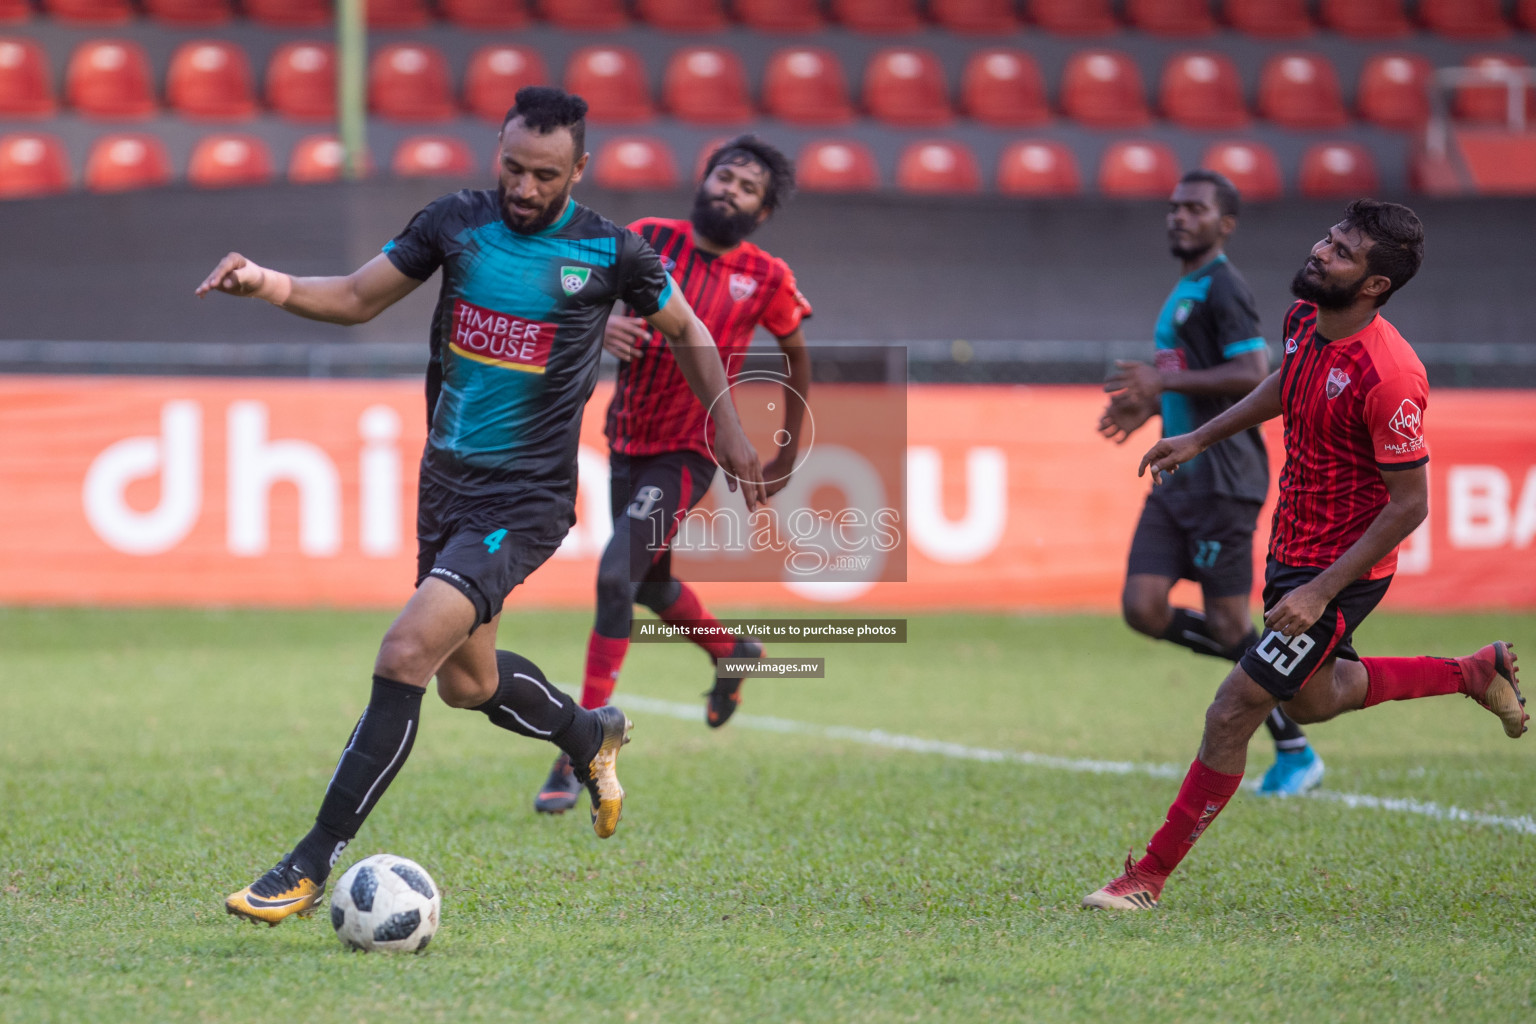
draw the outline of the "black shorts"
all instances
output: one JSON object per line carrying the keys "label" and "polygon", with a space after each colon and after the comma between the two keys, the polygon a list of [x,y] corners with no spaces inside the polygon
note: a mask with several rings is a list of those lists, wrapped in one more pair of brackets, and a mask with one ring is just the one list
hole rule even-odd
{"label": "black shorts", "polygon": [[[1289,639],[1277,631],[1266,631],[1258,643],[1248,650],[1239,661],[1240,668],[1280,701],[1291,700],[1325,661],[1333,656],[1358,662],[1359,658],[1352,645],[1353,632],[1383,598],[1391,581],[1391,576],[1374,580],[1357,580],[1347,586],[1329,603],[1316,623],[1303,634]],[[1266,612],[1288,593],[1318,576],[1323,570],[1311,567],[1290,567],[1271,560],[1266,567],[1263,601]]]}
{"label": "black shorts", "polygon": [[683,450],[636,457],[615,452],[610,455],[610,493],[615,543],[626,545],[630,579],[634,583],[670,579],[670,544],[683,514],[700,501],[711,485],[717,466],[709,456],[690,450]]}
{"label": "black shorts", "polygon": [[1148,496],[1132,542],[1128,563],[1128,575],[1150,575],[1173,579],[1189,579],[1199,584],[1208,598],[1250,594],[1253,585],[1252,538],[1262,504],[1214,495],[1174,495],[1165,497],[1157,487]]}
{"label": "black shorts", "polygon": [[419,487],[417,527],[418,549],[417,587],[430,575],[459,588],[477,608],[477,627],[498,615],[508,594],[556,551],[575,522],[573,498],[538,488],[475,496],[464,495],[429,481],[423,474]]}

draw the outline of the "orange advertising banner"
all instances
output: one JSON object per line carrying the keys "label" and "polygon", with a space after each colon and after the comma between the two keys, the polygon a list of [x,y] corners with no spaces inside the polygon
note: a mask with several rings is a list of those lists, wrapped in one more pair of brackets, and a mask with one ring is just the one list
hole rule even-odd
{"label": "orange advertising banner", "polygon": [[[0,376],[0,603],[53,604],[391,607],[407,599],[415,576],[414,522],[416,467],[425,436],[422,390],[417,382]],[[700,583],[705,600],[722,607],[816,607],[828,610],[1116,609],[1129,542],[1148,484],[1134,475],[1139,456],[1155,437],[1149,430],[1117,448],[1093,431],[1104,397],[1092,387],[911,386],[906,399],[905,581]],[[1413,609],[1536,608],[1536,392],[1436,390],[1424,420],[1432,448],[1430,520],[1405,546],[1388,606]],[[512,606],[590,606],[597,559],[611,532],[602,416],[610,391],[600,385],[583,424],[577,524],[558,553],[513,596]],[[718,481],[709,501],[740,503]],[[1256,547],[1260,559],[1269,526],[1265,513]],[[1279,462],[1278,429],[1270,430],[1271,458]],[[847,466],[815,486],[836,487]]]}

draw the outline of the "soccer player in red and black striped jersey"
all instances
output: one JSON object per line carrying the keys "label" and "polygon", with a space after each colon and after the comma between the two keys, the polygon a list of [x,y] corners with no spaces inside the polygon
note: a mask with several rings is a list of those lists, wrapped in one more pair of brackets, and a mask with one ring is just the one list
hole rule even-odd
{"label": "soccer player in red and black striped jersey", "polygon": [[[717,467],[711,453],[713,422],[690,390],[662,336],[629,310],[609,319],[603,344],[621,363],[607,418],[613,535],[599,563],[595,624],[589,639],[581,704],[589,709],[605,706],[615,686],[629,642],[634,604],[645,605],[669,623],[688,623],[712,660],[762,656],[760,644],[721,629],[691,588],[672,575],[669,543],[682,517],[708,491]],[[788,201],[794,190],[794,166],[781,152],[755,136],[745,134],[711,153],[688,220],[644,218],[629,226],[651,246],[713,337],[728,370],[746,353],[758,326],[772,334],[788,359],[784,417],[777,455],[762,469],[770,496],[787,484],[796,456],[811,370],[801,325],[812,311],[787,264],[745,239]],[[537,812],[560,813],[572,807],[581,788],[563,755],[534,799]],[[712,727],[723,725],[737,707],[742,678],[720,678],[707,695],[706,721]]]}
{"label": "soccer player in red and black striped jersey", "polygon": [[1280,480],[1263,596],[1266,632],[1225,679],[1207,713],[1202,745],[1163,824],[1138,862],[1127,856],[1124,874],[1085,898],[1084,906],[1130,910],[1155,908],[1167,878],[1236,791],[1242,778],[1249,738],[1280,703],[1297,722],[1316,722],[1388,701],[1464,693],[1498,716],[1508,737],[1522,736],[1527,722],[1510,644],[1497,641],[1466,657],[1361,658],[1352,646],[1353,631],[1384,597],[1396,565],[1397,547],[1428,515],[1427,444],[1424,425],[1429,393],[1424,368],[1408,343],[1377,310],[1418,271],[1423,255],[1423,227],[1411,209],[1395,204],[1359,199],[1316,245],[1291,284],[1298,301],[1286,315],[1283,365],[1244,400],[1195,431],[1161,440],[1141,460],[1157,479],[1196,457],[1211,444],[1277,416],[1283,416],[1286,457]]}

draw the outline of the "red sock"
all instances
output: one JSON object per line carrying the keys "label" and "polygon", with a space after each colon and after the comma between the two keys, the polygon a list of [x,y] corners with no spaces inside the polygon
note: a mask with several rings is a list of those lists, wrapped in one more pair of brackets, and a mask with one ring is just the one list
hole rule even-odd
{"label": "red sock", "polygon": [[695,643],[717,658],[731,656],[736,640],[704,607],[694,592],[685,584],[680,584],[681,589],[678,599],[659,613],[664,622],[670,624],[687,623],[690,627],[690,636]]}
{"label": "red sock", "polygon": [[1240,786],[1242,776],[1217,772],[1207,767],[1197,758],[1192,764],[1163,824],[1148,843],[1148,854],[1137,863],[1136,869],[1165,877],[1173,871]]}
{"label": "red sock", "polygon": [[589,640],[581,702],[581,706],[589,710],[604,706],[613,692],[629,643],[629,638],[610,638],[593,631]]}
{"label": "red sock", "polygon": [[1404,658],[1363,658],[1362,663],[1368,672],[1368,688],[1363,707],[1368,707],[1388,701],[1461,693],[1462,671],[1455,660],[1428,656]]}

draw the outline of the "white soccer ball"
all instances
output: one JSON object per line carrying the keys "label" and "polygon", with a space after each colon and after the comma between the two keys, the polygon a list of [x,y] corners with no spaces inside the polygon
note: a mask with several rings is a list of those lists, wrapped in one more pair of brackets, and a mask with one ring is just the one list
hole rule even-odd
{"label": "white soccer ball", "polygon": [[377,854],[359,861],[347,870],[336,885],[331,904],[331,920],[340,941],[351,950],[418,951],[424,950],[439,926],[441,898],[437,886],[422,867],[409,859],[389,854]]}

